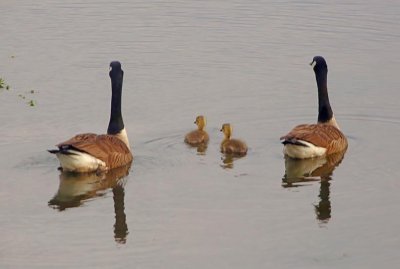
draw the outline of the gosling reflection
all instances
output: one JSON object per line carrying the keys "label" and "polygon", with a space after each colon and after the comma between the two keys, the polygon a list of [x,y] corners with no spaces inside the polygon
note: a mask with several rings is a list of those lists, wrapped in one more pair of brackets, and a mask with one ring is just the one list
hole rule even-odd
{"label": "gosling reflection", "polygon": [[200,143],[202,144],[195,145],[191,145],[187,144],[188,148],[194,149],[195,148],[197,152],[197,155],[206,155],[206,153],[208,145],[204,143]]}
{"label": "gosling reflection", "polygon": [[233,169],[234,167],[234,162],[239,159],[243,157],[244,156],[239,156],[232,154],[225,154],[221,157],[222,163],[220,166],[225,169]]}
{"label": "gosling reflection", "polygon": [[80,173],[62,172],[60,175],[60,181],[58,190],[52,199],[48,202],[49,206],[60,211],[63,211],[68,208],[79,207],[87,200],[103,196],[107,193],[107,190],[112,189],[113,195],[115,219],[114,230],[114,237],[116,242],[122,244],[126,243],[126,239],[128,234],[128,228],[126,223],[126,219],[124,201],[125,192],[124,191],[124,179],[129,173],[130,165],[110,170],[106,173]]}
{"label": "gosling reflection", "polygon": [[195,147],[197,148],[197,154],[200,155],[205,155],[207,148],[207,144],[203,144],[205,143],[199,145]]}
{"label": "gosling reflection", "polygon": [[314,181],[320,181],[319,201],[317,205],[314,206],[317,219],[322,223],[326,223],[330,220],[331,216],[330,188],[333,170],[340,164],[344,157],[345,152],[342,152],[321,158],[307,159],[293,159],[289,157],[285,157],[285,174],[282,179],[283,183],[282,186],[286,188],[297,187],[307,185]]}

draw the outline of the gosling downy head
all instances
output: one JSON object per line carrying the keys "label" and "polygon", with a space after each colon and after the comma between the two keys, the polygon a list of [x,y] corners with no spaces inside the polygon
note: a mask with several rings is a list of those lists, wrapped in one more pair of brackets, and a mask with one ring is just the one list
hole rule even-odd
{"label": "gosling downy head", "polygon": [[197,116],[195,121],[194,123],[198,126],[198,130],[203,130],[206,125],[206,118],[204,116],[200,115],[198,116]]}
{"label": "gosling downy head", "polygon": [[224,135],[226,139],[230,139],[232,132],[232,128],[230,124],[228,123],[224,123],[222,126],[222,127],[220,131],[223,132]]}

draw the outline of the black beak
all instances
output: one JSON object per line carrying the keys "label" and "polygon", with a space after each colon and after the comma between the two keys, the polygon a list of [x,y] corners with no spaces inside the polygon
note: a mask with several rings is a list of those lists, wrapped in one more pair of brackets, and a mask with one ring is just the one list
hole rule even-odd
{"label": "black beak", "polygon": [[314,60],[310,63],[311,67],[313,65],[315,61]]}

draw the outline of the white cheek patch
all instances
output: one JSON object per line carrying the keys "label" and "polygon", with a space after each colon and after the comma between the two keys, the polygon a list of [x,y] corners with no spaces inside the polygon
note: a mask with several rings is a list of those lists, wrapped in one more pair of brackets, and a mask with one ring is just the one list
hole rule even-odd
{"label": "white cheek patch", "polygon": [[326,151],[326,148],[316,146],[311,143],[307,142],[308,141],[298,140],[303,144],[307,146],[294,145],[292,144],[287,144],[284,146],[283,153],[288,156],[292,158],[302,159],[311,158],[317,157],[325,155]]}

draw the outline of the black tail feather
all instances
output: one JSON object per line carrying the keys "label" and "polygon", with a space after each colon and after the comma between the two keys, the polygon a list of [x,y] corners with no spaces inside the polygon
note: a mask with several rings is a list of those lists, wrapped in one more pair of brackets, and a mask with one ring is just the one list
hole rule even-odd
{"label": "black tail feather", "polygon": [[305,144],[300,141],[299,141],[296,139],[286,139],[282,141],[282,144],[285,145],[289,144],[293,145],[304,146],[302,147],[307,147],[309,146]]}
{"label": "black tail feather", "polygon": [[75,155],[77,154],[72,152],[69,150],[73,150],[80,151],[68,145],[64,145],[62,146],[58,149],[56,149],[48,150],[49,153],[54,154],[61,153],[59,154],[71,155]]}

